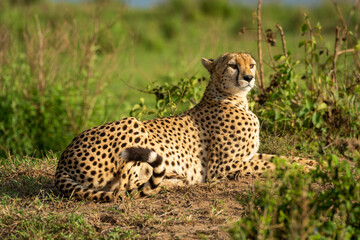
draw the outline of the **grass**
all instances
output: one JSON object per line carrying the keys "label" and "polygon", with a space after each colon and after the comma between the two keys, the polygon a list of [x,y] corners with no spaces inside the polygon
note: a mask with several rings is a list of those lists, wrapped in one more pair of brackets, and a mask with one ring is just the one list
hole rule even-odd
{"label": "grass", "polygon": [[[166,189],[154,197],[134,199],[126,198],[115,203],[95,203],[88,201],[79,201],[64,199],[54,186],[54,172],[57,159],[49,157],[44,159],[33,159],[19,163],[15,160],[2,164],[0,183],[0,224],[1,228],[0,237],[4,239],[30,239],[46,238],[71,239],[75,238],[84,239],[134,239],[146,237],[167,238],[174,236],[181,238],[228,238],[227,231],[232,225],[232,236],[237,238],[241,224],[247,221],[254,224],[260,224],[262,219],[250,219],[256,216],[262,216],[261,208],[275,203],[279,209],[286,209],[291,212],[287,207],[293,204],[305,203],[298,197],[298,193],[309,193],[307,201],[314,199],[323,205],[318,206],[318,210],[326,211],[330,209],[328,204],[332,205],[339,200],[344,203],[350,200],[350,206],[357,207],[358,185],[359,170],[349,171],[349,165],[337,167],[337,163],[333,163],[323,174],[330,174],[327,179],[318,172],[318,176],[302,175],[296,168],[284,171],[279,169],[275,178],[259,182],[253,179],[243,179],[239,182],[234,181],[217,183],[207,183],[195,186]],[[276,148],[269,147],[277,154],[288,153],[289,149],[295,149],[296,141],[287,139],[273,137],[269,142],[280,142]],[[338,228],[342,218],[341,214],[336,216]],[[241,217],[243,222],[231,225]],[[271,225],[265,227],[268,231],[272,230]],[[286,201],[282,201],[281,196],[287,196]],[[325,226],[330,227],[326,234],[332,229],[330,223]],[[324,202],[323,198],[329,199],[328,203]],[[292,222],[292,227],[296,227],[296,222]],[[272,201],[265,204],[260,201]],[[302,209],[304,205],[295,205]],[[333,213],[338,213],[335,206]],[[282,142],[295,145],[282,144]],[[282,191],[288,191],[285,195]],[[241,231],[248,229],[244,227]]]}
{"label": "grass", "polygon": [[[74,135],[89,127],[128,116],[134,105],[139,102],[139,93],[137,89],[143,89],[148,85],[170,83],[176,83],[179,78],[203,77],[208,75],[200,64],[201,57],[214,57],[224,52],[244,50],[255,54],[255,24],[252,20],[251,9],[247,7],[239,8],[239,11],[247,13],[239,19],[235,12],[230,12],[225,17],[221,11],[213,16],[209,15],[207,8],[200,4],[199,8],[173,2],[164,7],[148,11],[127,9],[121,4],[112,3],[75,5],[61,4],[62,12],[57,12],[58,5],[51,3],[37,3],[29,5],[12,5],[5,0],[2,4],[1,24],[2,46],[1,71],[2,80],[0,86],[3,91],[1,110],[4,112],[0,127],[4,137],[0,149],[2,158],[7,155],[8,149],[12,154],[40,156],[49,150],[60,152]],[[295,49],[297,35],[288,34],[288,48]],[[148,106],[155,104],[156,100],[153,95],[141,94]],[[324,47],[331,49],[329,37],[324,37]],[[272,27],[273,18],[268,18],[264,28]],[[239,35],[238,32],[244,25],[248,30]],[[274,7],[270,6],[263,12],[272,11]],[[293,32],[293,28],[285,27],[285,31]],[[273,54],[279,53],[280,48],[276,48]],[[303,17],[299,15],[299,28]],[[19,132],[18,125],[24,126]],[[296,8],[291,11],[301,13]],[[22,142],[22,147],[15,143]],[[184,11],[178,11],[180,6]],[[265,57],[266,61],[270,62],[269,58]]]}
{"label": "grass", "polygon": [[321,161],[322,167],[308,174],[304,174],[295,166],[284,168],[284,164],[281,159],[274,161],[280,167],[274,178],[270,178],[264,182],[255,184],[254,191],[247,195],[241,202],[249,205],[249,211],[247,216],[236,223],[236,224],[231,230],[233,238],[237,239],[250,238],[264,238],[277,239],[286,237],[290,237],[294,239],[317,239],[321,238],[330,239],[347,239],[358,238],[360,233],[357,219],[360,212],[359,203],[359,191],[360,187],[358,183],[359,175],[359,168],[351,166],[347,161],[339,162],[336,156],[332,155]]}
{"label": "grass", "polygon": [[[159,7],[144,10],[130,9],[120,3],[112,1],[97,1],[80,5],[35,1],[0,1],[0,239],[90,239],[187,238],[208,239],[231,238],[274,238],[349,239],[358,237],[359,201],[359,163],[360,155],[359,128],[359,65],[357,59],[359,46],[358,33],[358,6],[345,2],[339,3],[339,12],[331,2],[309,9],[274,4],[264,5],[262,15],[264,30],[263,43],[266,91],[259,86],[249,96],[251,109],[259,116],[262,128],[260,152],[324,159],[324,168],[309,175],[301,175],[297,168],[287,167],[285,171],[278,171],[274,177],[258,182],[253,179],[243,179],[239,182],[206,183],[196,186],[162,190],[160,195],[144,199],[125,199],[115,203],[96,204],[91,202],[64,199],[54,186],[54,174],[59,155],[76,134],[87,128],[131,115],[143,119],[178,113],[190,107],[199,100],[206,83],[207,74],[200,64],[201,57],[214,58],[224,52],[235,51],[247,51],[256,56],[256,19],[254,7],[238,5],[232,6],[223,1],[170,1]],[[335,26],[341,26],[339,33],[341,37],[335,40]],[[274,25],[278,23],[284,28],[284,36]],[[314,214],[303,214],[306,207]]]}
{"label": "grass", "polygon": [[[121,4],[112,2],[105,3],[76,5],[70,4],[41,2],[28,5],[17,4],[13,5],[8,1],[3,1],[0,20],[1,24],[2,48],[0,57],[2,100],[0,104],[2,115],[0,127],[1,133],[0,156],[6,157],[7,153],[40,157],[50,150],[56,153],[64,149],[73,136],[90,127],[128,116],[141,97],[149,107],[157,103],[154,94],[139,94],[139,89],[153,88],[154,85],[175,84],[182,78],[189,79],[193,77],[201,78],[208,75],[199,62],[202,57],[213,58],[226,51],[247,51],[256,55],[255,34],[256,25],[252,7],[240,6],[229,8],[222,4],[218,13],[211,13],[201,0],[198,5],[191,6],[191,2],[173,1],[164,6],[150,10],[138,10],[128,9]],[[304,21],[303,12],[311,13],[311,21],[314,26],[319,21],[322,26],[322,41],[317,39],[318,50],[332,53],[333,49],[333,28],[337,23],[328,20],[324,12],[334,12],[333,6],[325,5],[319,8],[304,10],[291,8],[291,21],[281,15],[268,17],[276,9],[283,9],[276,12],[288,12],[288,7],[273,5],[264,6],[264,29],[272,29],[277,45],[269,48],[272,54],[264,54],[266,76],[266,82],[270,82],[273,62],[272,57],[282,53],[281,43],[279,33],[274,26],[278,22],[282,24],[286,33],[287,47],[295,59],[302,55],[298,50],[299,36],[298,30]],[[294,65],[294,69],[304,70],[304,63]],[[343,12],[349,11],[349,5],[342,4]],[[349,29],[355,26],[351,18]],[[60,6],[64,10],[56,11]],[[289,27],[288,22],[295,24]],[[155,117],[144,115],[145,118]]]}
{"label": "grass", "polygon": [[[3,165],[1,178],[0,215],[0,239],[7,239],[100,239],[134,239],[152,237],[158,237],[168,238],[172,236],[183,237],[213,236],[223,236],[227,234],[217,224],[225,224],[230,216],[235,217],[242,210],[234,197],[246,188],[244,184],[239,191],[239,183],[230,182],[225,185],[213,185],[210,190],[207,185],[197,186],[174,189],[168,189],[161,194],[151,198],[130,199],[126,198],[115,203],[95,203],[88,201],[76,201],[64,199],[54,186],[54,159],[44,159],[41,164],[25,163],[15,166],[11,164]],[[230,201],[224,200],[232,196]]]}

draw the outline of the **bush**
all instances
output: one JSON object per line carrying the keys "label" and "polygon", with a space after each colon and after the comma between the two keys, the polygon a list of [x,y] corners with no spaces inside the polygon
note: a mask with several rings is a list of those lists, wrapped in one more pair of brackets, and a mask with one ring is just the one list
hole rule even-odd
{"label": "bush", "polygon": [[23,4],[27,5],[39,3],[45,0],[9,0],[9,3],[13,5],[19,5]]}
{"label": "bush", "polygon": [[[56,152],[62,150],[73,136],[87,126],[93,111],[101,116],[100,112],[92,106],[88,99],[90,97],[86,85],[81,89],[77,88],[75,93],[73,84],[63,81],[43,86],[33,74],[29,65],[21,59],[19,61],[10,66],[3,66],[0,78],[0,89],[4,89],[0,93],[0,157],[6,157],[8,154],[13,155],[25,155],[40,156],[45,152],[51,150]],[[92,97],[96,98],[96,93]]]}
{"label": "bush", "polygon": [[[48,151],[56,152],[64,149],[73,136],[94,123],[103,122],[105,109],[99,101],[98,97],[102,90],[104,83],[98,82],[97,79],[102,79],[98,71],[102,71],[96,65],[98,50],[97,42],[92,39],[81,39],[64,31],[72,32],[67,27],[71,27],[65,24],[56,33],[52,32],[49,26],[43,28],[36,17],[35,26],[30,23],[24,27],[28,30],[23,33],[23,44],[19,44],[14,36],[5,29],[0,30],[11,36],[6,39],[8,47],[3,49],[0,68],[0,158],[10,155],[29,155],[39,157]],[[79,62],[72,64],[72,57],[77,55]],[[14,39],[15,43],[10,44],[10,39]],[[80,53],[74,45],[82,49]],[[96,114],[97,119],[92,118]],[[45,34],[49,32],[53,34]]]}
{"label": "bush", "polygon": [[149,94],[153,94],[156,98],[155,107],[147,106],[142,97],[139,104],[135,104],[130,112],[130,115],[139,119],[143,118],[144,116],[153,115],[157,117],[162,117],[171,115],[175,115],[179,110],[184,111],[193,107],[196,103],[200,101],[203,92],[201,84],[206,78],[200,78],[192,77],[188,79],[183,78],[176,82],[172,84],[166,83],[162,85],[152,86],[148,85],[147,89],[145,92]]}
{"label": "bush", "polygon": [[228,0],[200,0],[199,2],[200,8],[205,15],[221,17],[230,17],[233,12]]}
{"label": "bush", "polygon": [[308,174],[304,174],[299,170],[300,166],[290,166],[284,167],[284,162],[280,159],[274,159],[277,169],[273,177],[263,182],[258,182],[253,191],[247,193],[244,197],[240,198],[240,203],[247,206],[249,210],[247,216],[236,223],[230,232],[234,239],[320,239],[328,238],[335,239],[358,239],[360,236],[360,223],[358,220],[360,216],[360,167],[355,168],[345,161],[339,161],[336,156],[332,155],[327,157],[323,163],[322,167]]}
{"label": "bush", "polygon": [[[5,69],[4,74],[0,77],[2,84],[1,88],[6,90],[6,94],[0,93],[0,124],[0,157],[4,157],[8,154],[23,155],[34,155],[39,156],[42,151],[47,150],[60,151],[59,147],[63,147],[65,142],[69,140],[73,132],[66,113],[66,103],[64,97],[64,90],[61,86],[57,85],[47,89],[43,92],[38,91],[35,87],[30,85],[35,81],[29,71],[30,67],[23,63],[20,69]],[[24,80],[23,85],[21,80],[12,78],[8,71],[18,71]]]}
{"label": "bush", "polygon": [[[360,107],[359,103],[360,89],[357,85],[359,80],[354,59],[357,55],[349,56],[340,56],[346,52],[338,49],[331,54],[327,48],[322,45],[321,25],[318,23],[315,27],[311,26],[309,18],[305,16],[305,22],[301,28],[302,39],[299,43],[299,48],[304,50],[294,55],[284,46],[284,52],[274,56],[273,65],[274,72],[272,73],[269,86],[263,90],[261,96],[255,98],[258,104],[254,106],[254,110],[263,122],[266,129],[273,133],[280,129],[292,133],[305,132],[311,128],[310,136],[316,135],[323,138],[330,135],[338,135],[355,137],[360,135]],[[349,42],[358,42],[350,34],[347,39]]]}

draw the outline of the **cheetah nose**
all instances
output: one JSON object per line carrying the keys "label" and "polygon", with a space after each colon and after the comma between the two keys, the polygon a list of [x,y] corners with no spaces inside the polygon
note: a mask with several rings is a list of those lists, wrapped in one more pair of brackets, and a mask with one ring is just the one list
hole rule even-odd
{"label": "cheetah nose", "polygon": [[254,77],[251,75],[247,75],[243,76],[243,79],[247,81],[248,82],[250,82]]}

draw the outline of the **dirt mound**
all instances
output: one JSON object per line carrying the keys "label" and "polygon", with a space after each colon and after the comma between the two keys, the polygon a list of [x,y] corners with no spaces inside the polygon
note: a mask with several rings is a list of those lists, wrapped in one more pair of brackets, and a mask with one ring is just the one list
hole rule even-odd
{"label": "dirt mound", "polygon": [[[23,209],[26,205],[26,211],[42,215],[44,218],[54,213],[59,214],[65,218],[73,214],[82,216],[91,227],[95,230],[97,237],[105,237],[113,234],[117,234],[126,239],[207,239],[228,239],[227,228],[247,212],[246,206],[241,205],[236,199],[241,195],[246,194],[246,190],[253,186],[253,179],[244,179],[240,182],[230,181],[202,184],[194,186],[179,187],[171,189],[164,189],[154,197],[133,199],[129,197],[110,203],[96,203],[88,201],[80,201],[63,199],[61,194],[54,186],[54,169],[45,167],[40,170],[26,167],[14,169],[3,174],[1,191],[12,198],[22,200],[13,202],[27,203],[11,206],[16,209]],[[41,203],[41,212],[37,209]],[[28,217],[24,215],[24,219]]]}

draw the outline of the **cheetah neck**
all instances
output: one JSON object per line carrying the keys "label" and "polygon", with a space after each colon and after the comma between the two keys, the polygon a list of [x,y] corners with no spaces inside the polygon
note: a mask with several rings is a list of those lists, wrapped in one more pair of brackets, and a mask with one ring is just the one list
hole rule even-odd
{"label": "cheetah neck", "polygon": [[224,93],[220,90],[213,84],[210,83],[207,87],[200,103],[201,104],[205,103],[206,104],[228,104],[235,105],[236,107],[248,110],[248,101],[246,96],[248,92],[243,92],[239,94],[236,95],[232,94],[228,94]]}

